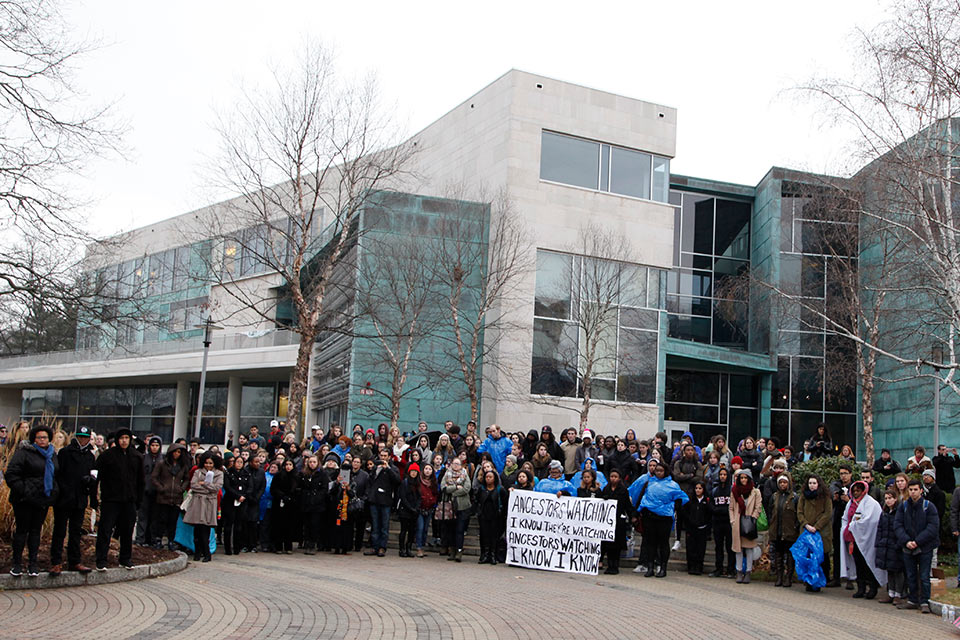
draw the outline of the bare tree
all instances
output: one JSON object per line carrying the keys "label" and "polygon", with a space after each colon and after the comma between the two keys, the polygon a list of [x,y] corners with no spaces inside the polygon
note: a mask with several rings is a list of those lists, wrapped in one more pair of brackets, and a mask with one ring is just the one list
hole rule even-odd
{"label": "bare tree", "polygon": [[424,388],[432,387],[435,382],[421,365],[439,354],[424,353],[422,347],[434,336],[442,318],[442,299],[437,288],[431,263],[431,241],[414,236],[368,231],[363,238],[360,250],[354,331],[356,338],[356,361],[362,370],[385,374],[388,380],[386,388],[375,385],[365,386],[373,395],[357,395],[356,406],[388,419],[391,427],[398,426],[402,401]]}
{"label": "bare tree", "polygon": [[[473,421],[479,421],[480,391],[479,383],[484,366],[491,372],[504,373],[506,367],[500,357],[499,345],[503,336],[519,328],[508,319],[520,280],[533,268],[528,232],[504,193],[500,191],[485,208],[466,201],[459,195],[454,206],[441,216],[438,245],[433,262],[435,281],[446,309],[445,331],[438,332],[438,337],[446,343],[446,351],[459,368],[459,375],[470,403],[470,414]],[[493,384],[493,376],[487,376],[485,383]],[[481,193],[480,201],[486,200]]]}
{"label": "bare tree", "polygon": [[[248,325],[255,320],[269,327],[287,323],[299,336],[299,348],[291,383],[287,425],[299,431],[300,414],[307,387],[310,355],[315,341],[333,317],[326,305],[328,295],[337,285],[338,268],[357,239],[359,212],[380,187],[403,172],[412,151],[412,144],[393,144],[398,127],[380,103],[376,83],[370,77],[358,82],[341,80],[327,49],[308,45],[291,71],[274,71],[272,87],[245,91],[234,112],[222,117],[218,130],[224,150],[212,176],[218,186],[242,195],[213,208],[199,232],[217,237],[208,275],[228,301],[222,301],[220,321]],[[278,318],[278,307],[288,304],[292,318]]]}
{"label": "bare tree", "polygon": [[[577,409],[581,429],[587,425],[591,408],[599,401],[620,404],[616,391],[619,365],[626,364],[618,361],[618,340],[620,313],[623,307],[645,307],[646,281],[638,287],[636,273],[646,274],[646,269],[634,264],[634,251],[629,241],[621,235],[593,228],[583,228],[580,232],[577,244],[571,248],[571,258],[565,280],[572,283],[569,319],[562,330],[565,334],[558,339],[559,349],[551,366],[567,372],[580,403]],[[537,402],[570,409],[570,402],[551,395],[535,395]]]}

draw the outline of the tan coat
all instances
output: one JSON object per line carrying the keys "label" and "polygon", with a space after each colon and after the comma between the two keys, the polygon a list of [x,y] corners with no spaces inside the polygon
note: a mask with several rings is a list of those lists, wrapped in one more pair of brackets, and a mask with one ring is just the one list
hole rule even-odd
{"label": "tan coat", "polygon": [[[729,511],[732,535],[731,538],[731,549],[735,552],[740,552],[745,548],[755,548],[758,544],[758,540],[741,539],[740,534],[740,514],[739,505],[731,491],[729,506]],[[761,510],[762,498],[759,490],[754,488],[748,497],[745,501],[746,512],[745,515],[749,515],[755,518],[759,518]]]}
{"label": "tan coat", "polygon": [[204,482],[206,472],[202,467],[195,470],[190,483],[190,489],[193,496],[184,517],[184,524],[217,526],[217,517],[218,495],[223,483],[223,472],[217,469],[213,470],[213,481],[210,485]]}

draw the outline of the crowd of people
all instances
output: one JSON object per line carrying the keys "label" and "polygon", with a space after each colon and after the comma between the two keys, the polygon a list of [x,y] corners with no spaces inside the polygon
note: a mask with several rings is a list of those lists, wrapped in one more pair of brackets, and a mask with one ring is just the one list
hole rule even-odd
{"label": "crowd of people", "polygon": [[[930,575],[940,541],[940,519],[950,495],[950,533],[960,536],[960,491],[954,479],[960,455],[942,445],[932,460],[920,446],[902,468],[885,448],[871,468],[860,467],[848,446],[836,447],[823,423],[799,451],[772,438],[746,437],[732,449],[721,434],[701,448],[689,431],[671,446],[665,432],[643,441],[630,429],[622,437],[569,428],[556,438],[551,427],[508,435],[492,424],[481,435],[472,421],[464,432],[449,420],[438,433],[422,422],[407,435],[382,423],[375,429],[312,426],[311,435],[300,442],[276,420],[264,436],[255,425],[222,448],[180,439],[167,446],[155,435],[139,440],[125,428],[103,438],[81,425],[69,440],[63,432],[41,424],[18,423],[11,437],[1,428],[9,461],[3,477],[16,518],[11,575],[23,575],[22,554],[27,548],[27,576],[39,576],[38,554],[41,528],[52,506],[54,518],[49,574],[55,576],[65,570],[92,571],[82,563],[80,542],[87,508],[99,510],[94,568],[105,571],[111,537],[119,539],[119,565],[132,569],[131,544],[178,549],[177,527],[192,527],[193,560],[207,562],[218,544],[225,555],[264,552],[313,555],[320,551],[385,556],[392,517],[399,521],[399,556],[423,558],[431,550],[461,563],[465,533],[473,517],[479,522],[480,564],[504,562],[509,490],[526,490],[617,501],[616,539],[602,543],[604,573],[617,574],[629,542],[640,540],[637,573],[665,578],[669,556],[685,541],[687,572],[704,574],[707,545],[712,538],[716,555],[710,577],[736,577],[737,583],[750,584],[753,564],[766,549],[775,586],[790,588],[796,576],[793,546],[807,532],[822,549],[822,574],[805,573],[807,592],[819,592],[820,586],[856,588],[854,596],[929,613]],[[839,479],[829,484],[815,473],[804,473],[801,486],[791,474],[798,463],[825,457],[839,457]]]}

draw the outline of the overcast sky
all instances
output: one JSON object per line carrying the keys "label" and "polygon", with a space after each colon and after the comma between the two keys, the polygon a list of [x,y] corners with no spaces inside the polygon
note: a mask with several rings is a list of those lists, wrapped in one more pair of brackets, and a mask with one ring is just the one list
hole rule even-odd
{"label": "overcast sky", "polygon": [[78,33],[98,39],[102,46],[79,62],[77,83],[93,101],[115,102],[115,114],[128,125],[127,158],[93,163],[87,186],[93,201],[88,216],[98,234],[140,226],[208,204],[213,196],[204,184],[203,162],[215,153],[216,141],[211,129],[215,111],[228,109],[240,82],[262,79],[268,64],[289,61],[303,38],[312,38],[335,47],[341,68],[349,72],[372,70],[378,75],[386,97],[397,105],[410,134],[428,124],[512,67],[678,108],[677,154],[672,166],[673,172],[753,185],[774,165],[834,173],[849,165],[850,146],[844,133],[826,129],[814,105],[785,91],[815,74],[845,74],[852,62],[852,33],[856,27],[870,28],[884,17],[885,4],[876,0],[809,0],[805,3],[676,1],[582,2],[489,1],[481,3],[427,2],[219,1],[131,2],[127,0],[91,0],[73,6],[67,16]]}

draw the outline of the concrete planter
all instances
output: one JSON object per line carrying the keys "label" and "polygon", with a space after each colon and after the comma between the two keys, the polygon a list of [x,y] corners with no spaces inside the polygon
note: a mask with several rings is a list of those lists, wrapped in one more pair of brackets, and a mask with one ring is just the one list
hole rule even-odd
{"label": "concrete planter", "polygon": [[104,572],[93,571],[85,575],[71,571],[65,571],[55,578],[50,577],[46,572],[42,572],[39,577],[31,578],[25,574],[19,578],[15,578],[7,573],[0,576],[0,590],[27,590],[70,587],[105,584],[140,580],[172,574],[182,570],[187,566],[188,556],[181,551],[176,558],[158,563],[153,564],[136,566],[131,570],[120,567],[108,569]]}

